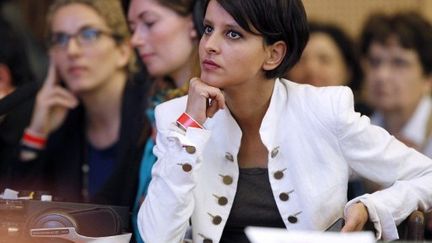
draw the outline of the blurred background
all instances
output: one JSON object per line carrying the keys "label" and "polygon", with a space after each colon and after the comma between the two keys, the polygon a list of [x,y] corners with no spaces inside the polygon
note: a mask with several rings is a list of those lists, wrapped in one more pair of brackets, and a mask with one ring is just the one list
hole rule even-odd
{"label": "blurred background", "polygon": [[[303,0],[309,19],[313,21],[329,23],[335,24],[343,28],[352,38],[356,39],[359,33],[361,27],[369,15],[377,12],[392,13],[400,11],[414,11],[419,13],[432,22],[432,0],[332,0]],[[39,51],[44,48],[45,19],[47,10],[52,0],[0,0],[1,14],[13,22],[16,26],[26,38],[30,51],[31,64],[35,72],[38,77],[43,77],[45,73],[43,52]],[[128,4],[129,0],[122,0],[125,6]]]}
{"label": "blurred background", "polygon": [[430,21],[432,21],[432,1],[428,0],[360,0],[362,1],[354,0],[303,0],[309,19],[315,21],[320,22],[333,23],[342,27],[355,39],[358,35],[361,27],[369,15],[379,12],[384,13],[393,13],[403,11],[413,11],[417,12],[425,17]]}

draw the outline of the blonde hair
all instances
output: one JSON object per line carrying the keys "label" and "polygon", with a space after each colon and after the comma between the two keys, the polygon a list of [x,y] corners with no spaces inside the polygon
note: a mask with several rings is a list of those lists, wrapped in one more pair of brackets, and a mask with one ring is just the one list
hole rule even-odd
{"label": "blonde hair", "polygon": [[[116,43],[121,43],[128,42],[131,36],[124,14],[122,10],[122,6],[120,0],[55,0],[51,5],[47,17],[47,36],[51,35],[51,29],[52,19],[55,13],[61,8],[68,5],[76,3],[85,5],[91,8],[97,12],[104,20],[111,31],[113,35],[117,37]],[[132,53],[127,66],[127,71],[131,73],[135,72],[137,70],[136,61],[136,56],[134,51]]]}

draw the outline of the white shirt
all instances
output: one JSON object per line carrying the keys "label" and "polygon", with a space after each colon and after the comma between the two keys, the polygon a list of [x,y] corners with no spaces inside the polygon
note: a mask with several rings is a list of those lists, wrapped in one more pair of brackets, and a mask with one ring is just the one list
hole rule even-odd
{"label": "white shirt", "polygon": [[[415,111],[412,116],[401,130],[401,135],[409,140],[422,147],[422,150],[420,151],[429,157],[432,157],[432,141],[427,132],[427,128],[429,120],[432,110],[432,101],[431,96],[427,95],[422,98],[417,106]],[[378,126],[385,127],[384,117],[381,113],[377,112],[371,116],[371,123]]]}

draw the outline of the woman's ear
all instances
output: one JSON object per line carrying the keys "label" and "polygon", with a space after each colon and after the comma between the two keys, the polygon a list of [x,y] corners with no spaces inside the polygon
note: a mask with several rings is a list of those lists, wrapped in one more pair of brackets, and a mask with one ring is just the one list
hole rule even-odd
{"label": "woman's ear", "polygon": [[119,59],[118,57],[117,62],[120,68],[122,68],[128,65],[130,57],[131,57],[133,50],[130,41],[125,41],[118,46],[119,50]]}
{"label": "woman's ear", "polygon": [[427,74],[425,75],[424,84],[424,88],[423,88],[425,96],[426,95],[430,95],[432,91],[432,74]]}
{"label": "woman's ear", "polygon": [[287,46],[285,42],[281,41],[278,41],[274,43],[273,44],[266,47],[267,51],[267,57],[264,62],[263,67],[264,71],[269,71],[274,69],[278,67],[283,60],[286,54],[287,50]]}
{"label": "woman's ear", "polygon": [[10,70],[8,66],[0,63],[0,98],[4,97],[12,91],[13,91],[15,87],[14,86]]}
{"label": "woman's ear", "polygon": [[188,29],[190,34],[190,38],[193,40],[196,40],[198,38],[198,34],[196,29],[195,26],[192,15],[191,14],[188,18]]}

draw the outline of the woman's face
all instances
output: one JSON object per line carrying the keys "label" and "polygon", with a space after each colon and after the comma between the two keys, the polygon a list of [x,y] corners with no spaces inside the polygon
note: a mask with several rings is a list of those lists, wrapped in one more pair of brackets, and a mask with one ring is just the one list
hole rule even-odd
{"label": "woman's face", "polygon": [[397,40],[391,39],[384,45],[374,42],[370,46],[368,54],[363,63],[365,71],[365,80],[367,96],[368,101],[373,107],[382,112],[387,112],[412,110],[418,103],[423,95],[430,93],[431,85],[431,80],[424,72],[418,54],[413,49],[406,49],[400,46]]}
{"label": "woman's face", "polygon": [[350,80],[350,71],[348,67],[345,63],[341,51],[331,37],[324,33],[320,32],[316,32],[311,34],[310,38],[298,63],[289,71],[288,75],[289,79],[299,83],[304,83],[319,86],[346,85]]}
{"label": "woman's face", "polygon": [[194,48],[196,44],[196,33],[191,16],[183,17],[167,7],[161,5],[155,0],[132,0],[130,6],[128,14],[128,19],[133,32],[132,45],[138,49],[139,55],[146,66],[148,71],[152,76],[157,77],[170,76],[174,78],[181,72],[190,71],[190,63]]}
{"label": "woman's face", "polygon": [[66,83],[67,87],[73,92],[78,94],[92,91],[101,87],[117,72],[124,72],[124,68],[128,62],[130,52],[126,52],[119,46],[115,42],[111,35],[111,32],[102,17],[94,10],[90,7],[83,4],[75,3],[59,8],[53,15],[51,27],[51,44],[50,53],[52,60],[55,64],[62,80]]}
{"label": "woman's face", "polygon": [[204,34],[200,41],[199,52],[201,64],[201,79],[209,85],[220,88],[237,87],[248,87],[248,80],[259,79],[264,79],[264,74],[263,65],[268,54],[267,49],[262,36],[251,34],[240,27],[229,13],[216,1],[212,0],[208,5],[204,22]]}

